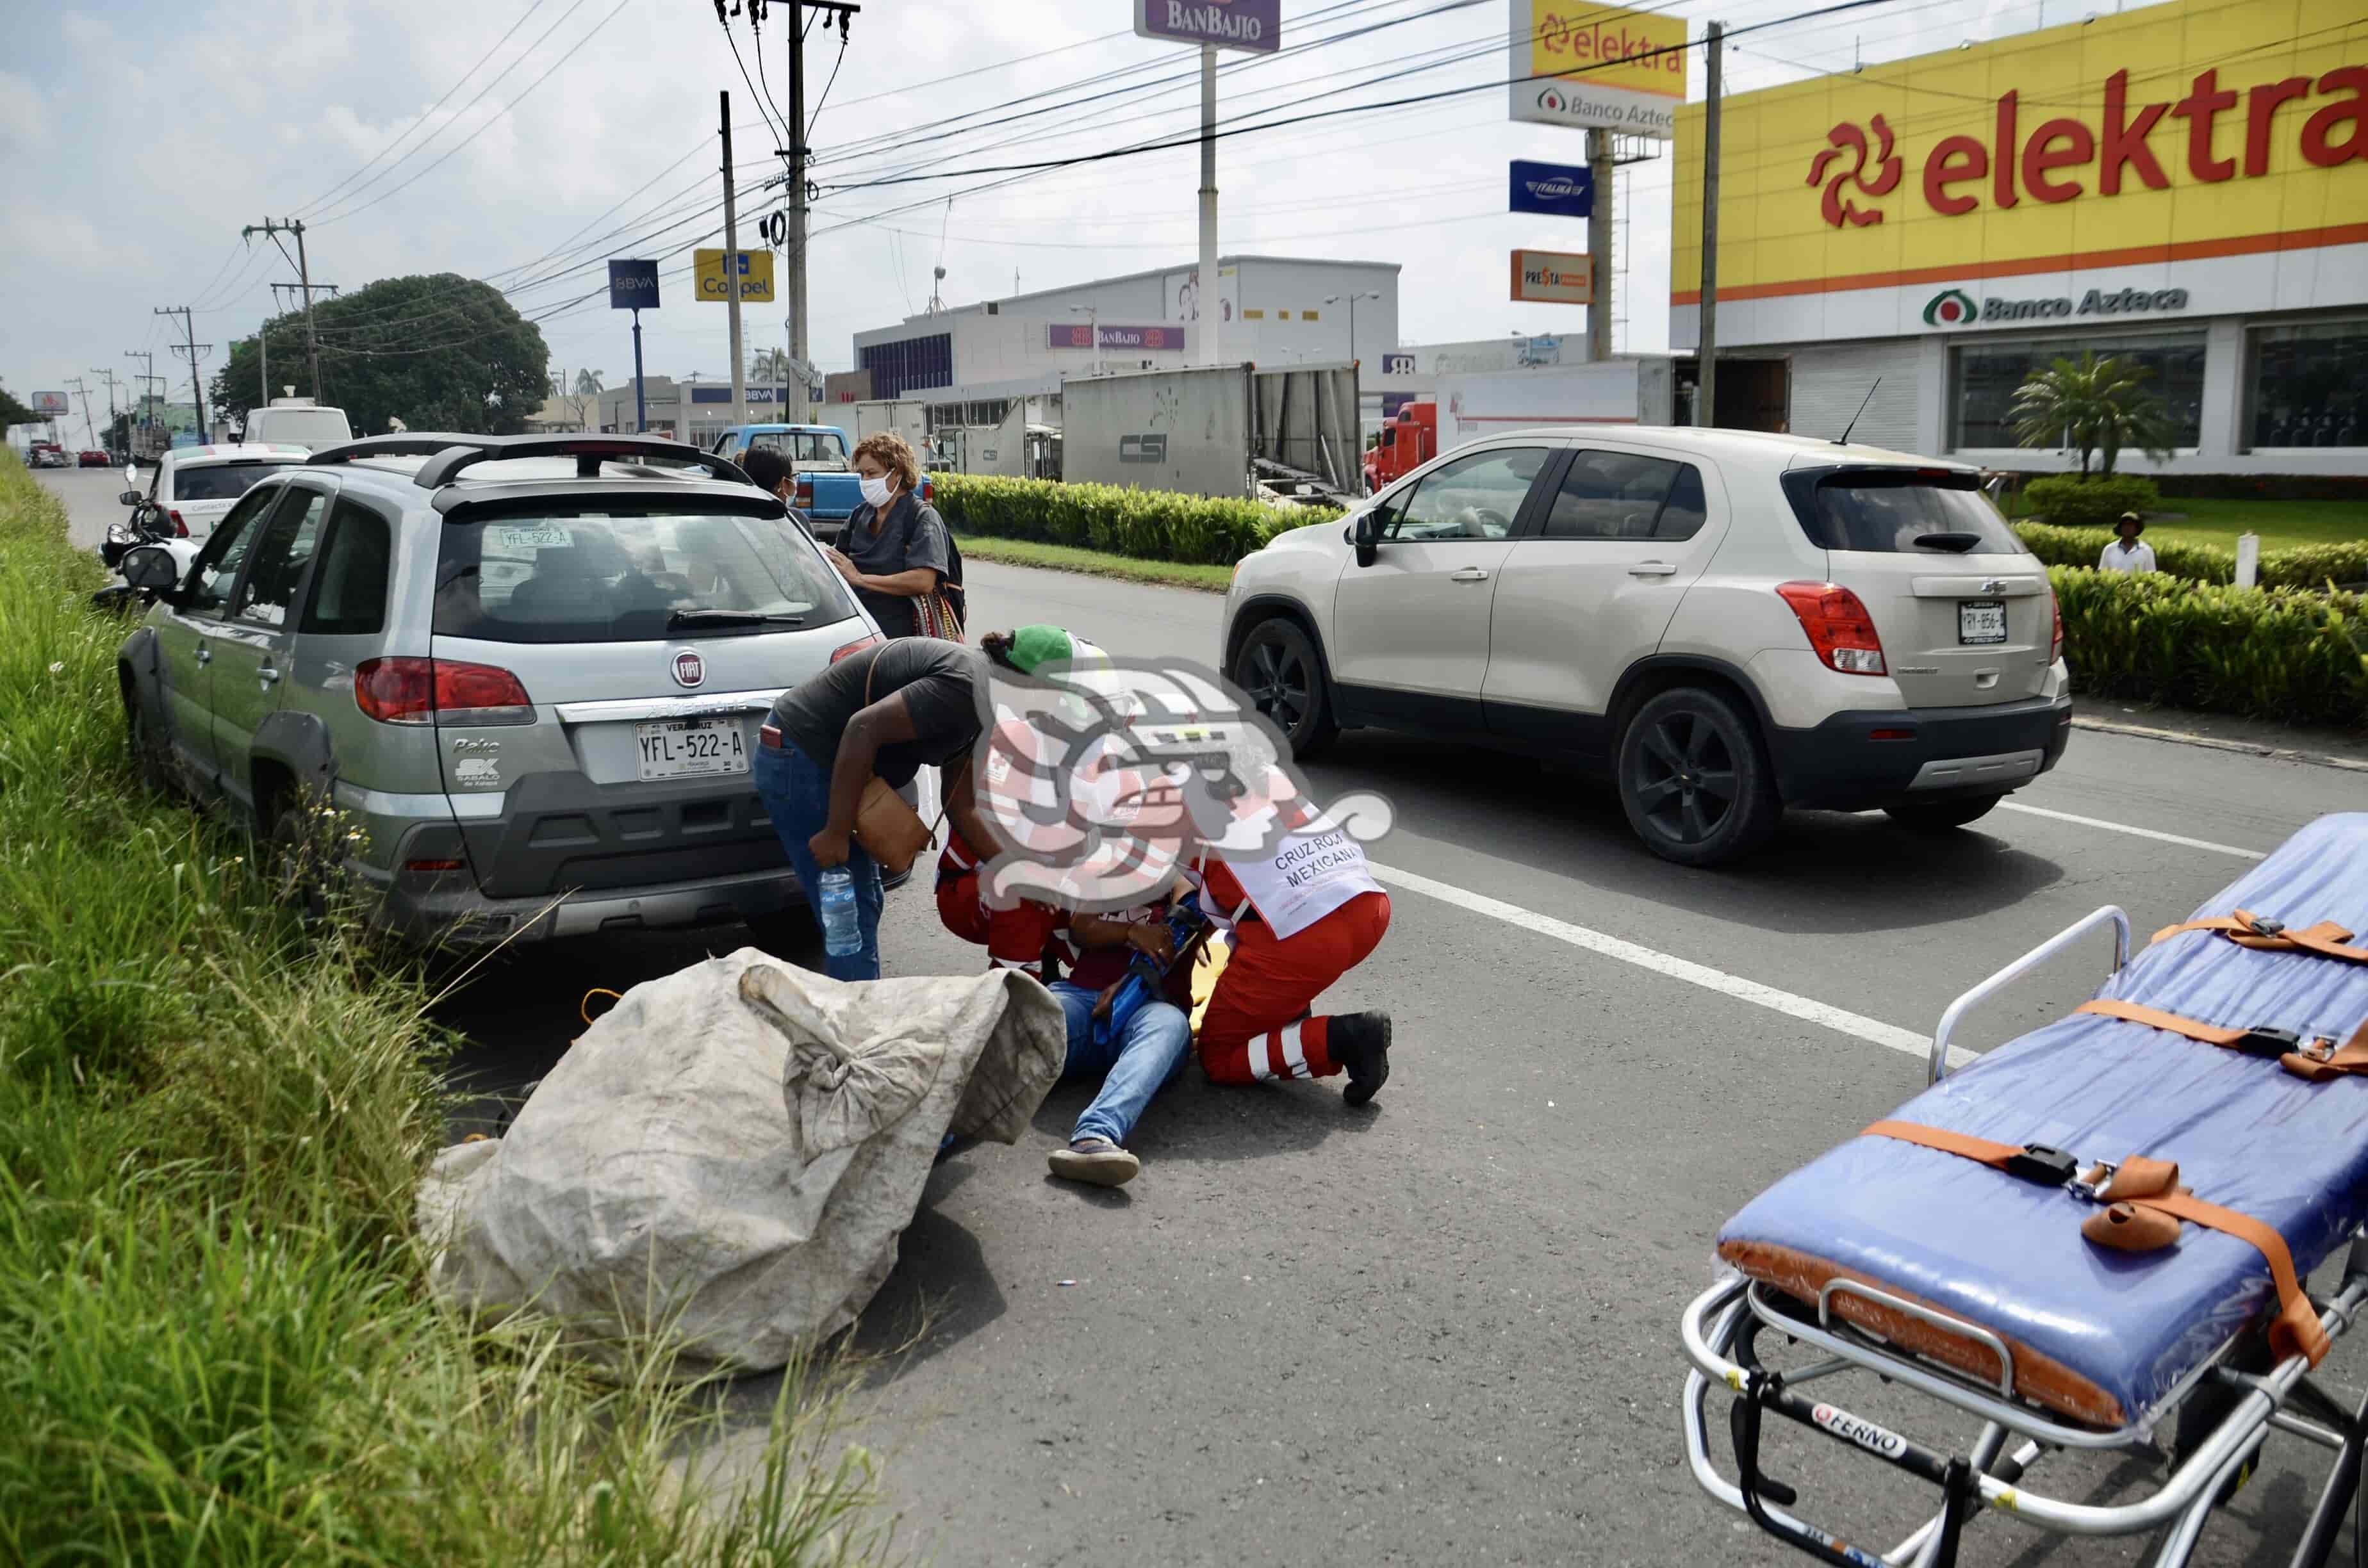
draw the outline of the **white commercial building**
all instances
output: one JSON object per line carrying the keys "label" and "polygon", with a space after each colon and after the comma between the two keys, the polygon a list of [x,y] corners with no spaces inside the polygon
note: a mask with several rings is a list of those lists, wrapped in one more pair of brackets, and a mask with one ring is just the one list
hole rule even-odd
{"label": "white commercial building", "polygon": [[1173,267],[947,309],[854,335],[856,377],[834,377],[834,401],[903,400],[931,404],[930,426],[996,425],[1013,400],[1057,398],[1063,380],[1105,371],[1173,368],[1207,362],[1203,334],[1213,316],[1222,358],[1272,369],[1357,359],[1370,371],[1397,342],[1399,267],[1396,264],[1247,256],[1221,257],[1214,301],[1205,301],[1197,267]]}

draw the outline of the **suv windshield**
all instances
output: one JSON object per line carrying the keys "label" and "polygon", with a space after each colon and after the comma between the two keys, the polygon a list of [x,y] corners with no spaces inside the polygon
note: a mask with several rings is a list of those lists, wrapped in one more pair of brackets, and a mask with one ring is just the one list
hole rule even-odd
{"label": "suv windshield", "polygon": [[1783,489],[1812,543],[1827,550],[1896,553],[1966,554],[2029,553],[2006,522],[1978,489],[1975,475],[1944,471],[1795,470],[1783,475]]}
{"label": "suv windshield", "polygon": [[172,495],[176,501],[221,501],[235,499],[265,476],[286,465],[257,462],[176,467],[172,478]]}
{"label": "suv windshield", "polygon": [[736,513],[621,510],[552,512],[449,522],[442,528],[432,631],[438,635],[520,643],[652,641],[672,637],[753,634],[843,620],[855,613],[840,578],[786,521]]}

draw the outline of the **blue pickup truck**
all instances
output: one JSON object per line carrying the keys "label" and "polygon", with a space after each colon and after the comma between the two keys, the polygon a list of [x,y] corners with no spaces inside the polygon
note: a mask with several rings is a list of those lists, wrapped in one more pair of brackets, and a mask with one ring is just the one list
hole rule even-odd
{"label": "blue pickup truck", "polygon": [[[752,450],[769,449],[778,454],[794,476],[795,506],[804,514],[816,539],[835,543],[861,498],[858,478],[848,468],[850,446],[844,430],[832,426],[768,423],[732,426],[722,432],[710,450],[738,463]],[[933,488],[925,473],[920,494],[925,502],[933,499]]]}

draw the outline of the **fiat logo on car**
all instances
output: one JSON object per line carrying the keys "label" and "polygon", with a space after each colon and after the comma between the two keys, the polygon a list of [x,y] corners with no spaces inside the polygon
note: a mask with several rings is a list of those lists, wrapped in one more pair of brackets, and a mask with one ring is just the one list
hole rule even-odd
{"label": "fiat logo on car", "polygon": [[673,655],[671,665],[672,676],[679,686],[689,688],[700,686],[704,678],[704,665],[702,655],[695,650],[682,650]]}

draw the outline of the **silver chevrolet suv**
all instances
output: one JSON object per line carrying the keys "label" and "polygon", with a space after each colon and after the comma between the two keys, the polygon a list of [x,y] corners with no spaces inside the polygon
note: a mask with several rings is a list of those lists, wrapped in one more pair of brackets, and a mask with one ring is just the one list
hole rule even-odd
{"label": "silver chevrolet suv", "polygon": [[343,866],[376,921],[414,940],[466,948],[606,931],[746,921],[768,946],[805,937],[804,900],[750,779],[757,725],[779,692],[878,638],[878,629],[792,516],[727,461],[666,440],[623,435],[512,437],[410,434],[352,441],[273,472],[246,491],[196,555],[149,546],[125,556],[124,575],[156,599],[118,659],[133,753],[151,783],[226,807],[267,845],[302,846],[313,802],[332,803],[361,835],[342,841]]}

